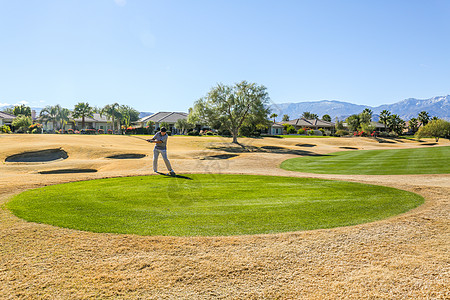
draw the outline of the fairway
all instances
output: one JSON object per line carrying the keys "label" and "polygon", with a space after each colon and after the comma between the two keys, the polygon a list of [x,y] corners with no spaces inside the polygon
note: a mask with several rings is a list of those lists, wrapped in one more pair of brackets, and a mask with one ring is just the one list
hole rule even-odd
{"label": "fairway", "polygon": [[446,174],[450,173],[450,146],[443,147],[416,148],[406,149],[382,150],[370,150],[348,151],[336,152],[321,156],[302,157],[285,160],[280,167],[287,170],[310,173],[331,174],[350,174],[373,175],[395,175],[418,174]]}
{"label": "fairway", "polygon": [[345,226],[369,222],[382,219],[405,212],[423,203],[423,198],[417,194],[392,188],[365,184],[317,179],[268,176],[194,174],[179,177],[153,176],[112,178],[61,184],[29,190],[13,197],[6,205],[15,215],[28,221],[87,231],[149,235],[182,236],[219,236],[273,233]]}

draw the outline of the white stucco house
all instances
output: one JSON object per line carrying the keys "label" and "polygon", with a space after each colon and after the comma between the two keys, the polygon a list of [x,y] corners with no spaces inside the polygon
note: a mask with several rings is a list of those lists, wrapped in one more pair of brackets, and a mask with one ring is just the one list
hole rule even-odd
{"label": "white stucco house", "polygon": [[180,119],[187,119],[188,115],[188,113],[180,112],[160,112],[153,114],[140,119],[136,122],[135,122],[138,126],[139,127],[144,128],[146,127],[148,122],[150,121],[154,122],[154,130],[155,130],[160,127],[161,127],[161,123],[165,122],[169,125],[167,129],[173,133],[177,133],[178,131],[176,128],[175,123]]}

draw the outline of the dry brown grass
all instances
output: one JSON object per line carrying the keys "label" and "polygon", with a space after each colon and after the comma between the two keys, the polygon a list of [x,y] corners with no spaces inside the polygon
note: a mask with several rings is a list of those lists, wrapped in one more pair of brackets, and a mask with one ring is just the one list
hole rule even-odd
{"label": "dry brown grass", "polygon": [[[450,175],[366,176],[300,174],[279,169],[278,165],[284,160],[297,155],[292,150],[308,151],[304,155],[330,152],[353,148],[368,149],[418,147],[420,143],[412,141],[389,143],[379,143],[367,138],[311,139],[241,139],[250,151],[234,151],[239,156],[229,159],[203,159],[208,156],[230,154],[227,150],[230,140],[218,138],[170,137],[169,142],[170,158],[176,171],[182,173],[238,173],[320,177],[386,185],[415,192],[427,198],[424,205],[406,214],[378,222],[343,228],[267,235],[227,237],[151,237],[83,232],[27,222],[17,218],[4,208],[0,208],[0,299],[51,299],[117,298],[122,299],[203,299],[207,298],[252,299],[449,299],[450,257],[449,203],[450,187]],[[16,135],[0,135],[0,206],[4,204],[10,196],[30,188],[78,180],[107,177],[151,174],[151,147],[148,143],[134,138],[118,136]],[[20,152],[59,148],[66,150],[70,158],[50,163],[4,163],[6,157]],[[52,174],[42,175],[37,172],[57,169],[97,169],[97,173]],[[107,156],[130,153],[150,155],[142,159],[106,159]],[[448,141],[440,140],[439,145],[450,145]]]}

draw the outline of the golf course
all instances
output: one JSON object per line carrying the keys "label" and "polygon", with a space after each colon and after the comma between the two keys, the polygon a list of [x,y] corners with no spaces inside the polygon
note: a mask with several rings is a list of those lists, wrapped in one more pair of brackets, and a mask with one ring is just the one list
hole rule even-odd
{"label": "golf course", "polygon": [[[107,135],[11,135],[0,135],[0,270],[0,298],[48,298],[56,294],[64,298],[177,299],[232,298],[236,299],[275,298],[359,299],[363,298],[390,299],[400,297],[442,299],[448,298],[449,248],[450,141],[442,139],[437,144],[428,139],[420,141],[401,139],[378,140],[371,138],[239,138],[241,145],[232,144],[230,138],[207,136],[200,137],[174,136],[168,139],[168,154],[177,176],[156,175],[152,170],[152,145],[138,138]],[[162,160],[159,171],[166,171]]]}

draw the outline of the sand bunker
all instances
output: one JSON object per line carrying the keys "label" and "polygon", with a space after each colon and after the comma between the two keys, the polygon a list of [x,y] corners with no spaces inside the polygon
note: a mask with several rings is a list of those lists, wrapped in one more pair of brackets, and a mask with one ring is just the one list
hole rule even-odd
{"label": "sand bunker", "polygon": [[314,147],[317,145],[313,144],[296,144],[296,146],[301,147]]}
{"label": "sand bunker", "polygon": [[64,174],[81,173],[94,173],[98,171],[95,169],[55,169],[57,170],[40,171],[39,174]]}
{"label": "sand bunker", "polygon": [[48,149],[36,151],[26,152],[9,156],[4,160],[7,162],[24,162],[29,163],[44,162],[48,162],[60,160],[68,158],[67,152],[61,149]]}
{"label": "sand bunker", "polygon": [[113,159],[140,159],[145,157],[147,155],[143,154],[129,153],[127,154],[121,154],[109,156],[106,158]]}

